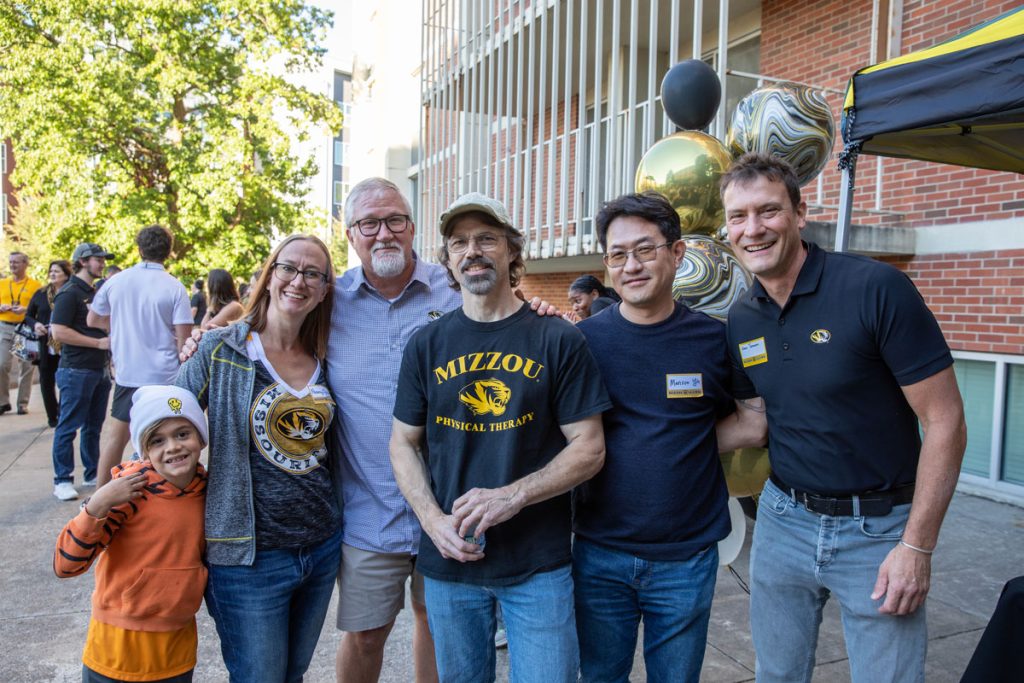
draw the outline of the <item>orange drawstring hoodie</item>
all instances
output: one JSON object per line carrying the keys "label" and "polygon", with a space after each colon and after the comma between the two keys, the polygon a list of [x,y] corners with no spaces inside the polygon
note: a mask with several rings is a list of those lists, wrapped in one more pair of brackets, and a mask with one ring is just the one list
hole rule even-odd
{"label": "orange drawstring hoodie", "polygon": [[205,550],[204,511],[207,477],[203,466],[199,464],[194,478],[184,490],[169,483],[146,462],[125,462],[113,469],[113,478],[121,478],[137,472],[144,473],[147,481],[140,498],[111,509],[106,519],[97,519],[83,510],[64,527],[57,541],[54,558],[54,572],[61,578],[82,575],[97,558],[91,617],[97,621],[132,631],[174,631],[189,625],[200,607],[207,579],[207,570],[201,561]]}

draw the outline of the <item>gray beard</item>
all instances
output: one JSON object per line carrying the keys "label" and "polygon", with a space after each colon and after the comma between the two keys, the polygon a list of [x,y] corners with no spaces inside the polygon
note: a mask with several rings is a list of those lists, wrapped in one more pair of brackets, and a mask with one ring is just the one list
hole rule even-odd
{"label": "gray beard", "polygon": [[406,260],[404,252],[399,251],[397,254],[380,254],[376,252],[371,252],[371,266],[373,271],[378,277],[385,278],[395,277],[403,272],[406,266]]}
{"label": "gray beard", "polygon": [[495,287],[497,280],[497,273],[493,270],[489,270],[479,275],[469,276],[465,276],[465,281],[461,284],[466,290],[475,295],[481,296],[489,294]]}

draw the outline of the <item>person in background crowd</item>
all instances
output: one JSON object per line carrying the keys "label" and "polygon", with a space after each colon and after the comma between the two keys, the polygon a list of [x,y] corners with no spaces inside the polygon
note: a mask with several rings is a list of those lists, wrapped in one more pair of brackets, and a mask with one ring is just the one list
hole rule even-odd
{"label": "person in background crowd", "polygon": [[590,317],[592,317],[612,306],[617,302],[609,297],[600,297],[592,302],[590,308]]}
{"label": "person in background crowd", "polygon": [[205,332],[194,355],[182,365],[175,384],[190,390],[209,413],[209,485],[205,521],[209,575],[206,603],[220,637],[222,655],[233,683],[277,683],[302,680],[316,646],[330,602],[341,553],[341,514],[334,490],[332,452],[327,446],[336,407],[327,386],[326,357],[333,299],[333,269],[328,249],[317,237],[297,234],[285,238],[270,254],[241,321]]}
{"label": "person in background crowd", "polygon": [[10,254],[9,259],[11,276],[0,279],[0,416],[12,409],[10,401],[10,373],[13,363],[17,360],[19,371],[18,375],[17,414],[26,414],[31,392],[33,368],[32,363],[15,358],[11,352],[14,341],[16,328],[24,321],[28,305],[34,293],[41,287],[41,283],[26,275],[30,260],[26,254],[15,251]]}
{"label": "person in background crowd", "polygon": [[192,322],[187,291],[178,280],[166,272],[163,265],[170,254],[173,239],[169,230],[161,225],[151,225],[140,229],[135,239],[141,261],[107,283],[94,297],[87,319],[88,325],[111,332],[111,349],[116,376],[111,414],[104,435],[97,475],[100,486],[109,481],[111,469],[120,462],[129,437],[129,418],[133,393],[139,386],[168,384],[173,381],[180,364],[178,353],[191,331]]}
{"label": "person in background crowd", "polygon": [[956,484],[966,443],[964,414],[950,350],[935,319],[909,278],[892,266],[859,255],[827,252],[801,239],[807,211],[795,173],[787,163],[769,155],[748,153],[736,160],[720,181],[729,240],[740,263],[755,276],[755,284],[729,309],[728,348],[735,371],[765,399],[769,434],[771,475],[760,498],[750,561],[750,615],[758,682],[798,683],[811,680],[823,606],[832,595],[839,601],[852,681],[924,681],[927,644],[925,605],[938,533]]}
{"label": "person in background crowd", "polygon": [[597,300],[602,300],[602,308],[619,301],[620,297],[614,289],[604,286],[594,275],[581,275],[569,287],[568,296],[573,312],[578,320],[583,320],[593,315],[592,306]]}
{"label": "person in background crowd", "polygon": [[52,428],[57,426],[59,415],[59,403],[56,391],[56,373],[60,360],[60,344],[51,336],[49,327],[55,297],[57,293],[68,281],[72,274],[71,263],[66,260],[55,260],[50,262],[48,270],[48,284],[34,293],[26,313],[26,322],[30,322],[39,338],[39,356],[38,361],[40,390],[48,420],[48,425]]}
{"label": "person in background crowd", "polygon": [[201,279],[196,279],[193,283],[190,301],[190,305],[194,326],[201,326],[207,310],[207,299],[204,290],[204,281]]}
{"label": "person in background crowd", "polygon": [[113,264],[109,264],[106,268],[104,272],[104,281],[108,280],[122,271],[122,269],[118,266]]}
{"label": "person in background crowd", "polygon": [[63,501],[77,499],[78,493],[73,484],[75,434],[81,430],[79,448],[84,471],[83,486],[95,486],[99,456],[99,441],[111,387],[109,360],[110,339],[105,331],[88,325],[89,306],[95,295],[93,284],[102,274],[106,258],[113,256],[96,243],[82,243],[75,248],[72,258],[73,275],[55,296],[50,327],[52,337],[61,344],[61,359],[56,376],[60,397],[60,414],[53,438],[52,455],[54,470],[54,496]]}
{"label": "person in background crowd", "polygon": [[228,271],[221,269],[214,269],[209,272],[207,278],[207,285],[208,299],[207,310],[200,326],[203,331],[216,327],[222,327],[240,318],[243,312],[243,307],[233,278]]}

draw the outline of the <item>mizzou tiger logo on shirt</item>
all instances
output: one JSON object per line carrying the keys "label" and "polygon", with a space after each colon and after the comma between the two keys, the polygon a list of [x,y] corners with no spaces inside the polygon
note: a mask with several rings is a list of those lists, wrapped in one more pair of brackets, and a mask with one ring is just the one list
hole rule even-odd
{"label": "mizzou tiger logo on shirt", "polygon": [[250,416],[253,439],[260,454],[269,462],[288,473],[300,475],[308,473],[319,467],[323,458],[327,455],[324,433],[332,418],[334,407],[333,402],[319,397],[312,392],[302,397],[296,397],[280,384],[275,382],[264,389],[257,397]]}
{"label": "mizzou tiger logo on shirt", "polygon": [[474,415],[489,415],[500,416],[505,412],[507,404],[511,396],[511,390],[501,380],[491,378],[476,381],[462,388],[459,393],[459,400],[471,410]]}

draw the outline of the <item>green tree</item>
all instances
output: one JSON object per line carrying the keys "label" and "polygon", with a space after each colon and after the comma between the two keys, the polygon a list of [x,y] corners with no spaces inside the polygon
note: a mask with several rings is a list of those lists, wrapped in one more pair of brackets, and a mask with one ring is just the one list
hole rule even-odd
{"label": "green tree", "polygon": [[302,140],[314,132],[333,136],[341,129],[342,113],[331,99],[294,84],[285,75],[319,68],[324,50],[321,46],[331,14],[296,0],[0,0],[0,130],[13,141],[16,163],[14,178],[21,207],[14,219],[14,237],[35,243],[38,259],[68,256],[78,241],[97,241],[129,263],[137,258],[132,238],[139,228],[154,221],[169,226],[176,238],[170,265],[173,273],[189,278],[216,266],[247,274],[267,255],[273,235],[312,230],[324,220],[301,198],[317,167],[312,160],[298,160],[291,152],[292,138]]}

